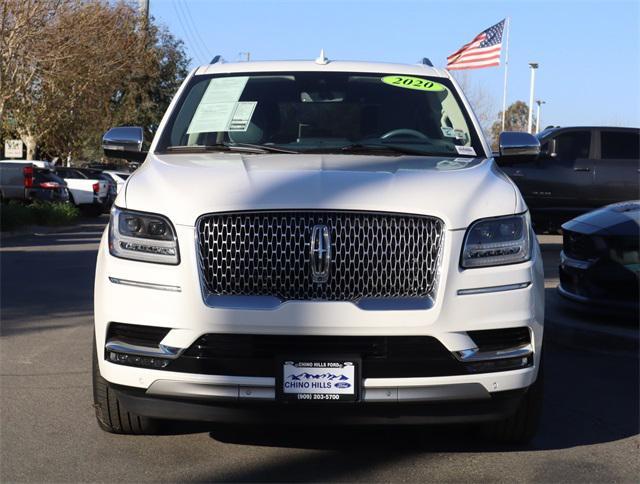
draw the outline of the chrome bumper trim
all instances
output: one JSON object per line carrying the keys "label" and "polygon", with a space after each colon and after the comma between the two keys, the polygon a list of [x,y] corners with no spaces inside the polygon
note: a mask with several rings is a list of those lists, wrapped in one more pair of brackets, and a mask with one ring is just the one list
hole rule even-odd
{"label": "chrome bumper trim", "polygon": [[159,290],[173,292],[181,292],[181,287],[179,286],[150,283],[145,282],[122,279],[113,277],[109,277],[110,282],[117,284],[143,288]]}
{"label": "chrome bumper trim", "polygon": [[473,348],[461,351],[453,352],[454,356],[460,361],[465,363],[495,360],[524,357],[531,355],[533,352],[533,347],[529,342],[527,344],[513,348],[502,350],[480,352],[478,348]]}
{"label": "chrome bumper trim", "polygon": [[116,340],[111,340],[105,344],[105,350],[110,351],[140,356],[164,358],[167,359],[177,359],[184,350],[181,348],[176,348],[160,344],[158,347],[148,347],[130,344]]}
{"label": "chrome bumper trim", "polygon": [[146,392],[149,395],[163,396],[185,398],[198,398],[222,400],[236,400],[240,399],[261,400],[275,400],[275,388],[272,386],[268,387],[218,384],[207,384],[166,380],[157,380],[149,386]]}
{"label": "chrome bumper trim", "polygon": [[[481,383],[462,383],[456,384],[427,386],[385,387],[364,388],[362,400],[366,402],[422,402],[460,400],[478,400],[491,398],[489,393]],[[164,380],[157,380],[148,387],[146,393],[150,395],[168,397],[212,399],[217,400],[264,400],[275,401],[275,386],[258,386],[210,384]]]}
{"label": "chrome bumper trim", "polygon": [[502,292],[514,290],[521,289],[525,288],[531,285],[531,281],[527,282],[512,284],[479,288],[461,289],[457,291],[457,295],[468,295],[489,293],[498,292]]}
{"label": "chrome bumper trim", "polygon": [[408,402],[428,402],[441,401],[464,400],[475,400],[490,399],[490,394],[481,383],[463,383],[461,384],[438,385],[411,387],[365,388],[363,399],[366,402],[383,402],[387,401]]}
{"label": "chrome bumper trim", "polygon": [[[273,296],[218,295],[210,293],[205,287],[203,290],[203,296],[206,306],[213,308],[253,310],[271,310],[290,302],[300,302],[298,301],[285,301]],[[434,299],[431,297],[421,297],[419,298],[363,298],[359,300],[351,301],[304,300],[305,303],[322,302],[344,302],[353,304],[363,310],[381,311],[390,310],[424,310],[431,309],[434,305]]]}

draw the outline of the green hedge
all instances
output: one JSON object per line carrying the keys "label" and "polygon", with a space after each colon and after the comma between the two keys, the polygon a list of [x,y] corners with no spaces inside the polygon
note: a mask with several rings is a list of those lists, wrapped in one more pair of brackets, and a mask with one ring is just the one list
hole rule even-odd
{"label": "green hedge", "polygon": [[38,225],[59,226],[72,224],[78,217],[80,213],[76,206],[70,203],[59,203],[37,202],[28,205],[13,201],[8,203],[3,203],[0,209],[0,230],[5,231],[12,230],[21,226],[30,225]]}

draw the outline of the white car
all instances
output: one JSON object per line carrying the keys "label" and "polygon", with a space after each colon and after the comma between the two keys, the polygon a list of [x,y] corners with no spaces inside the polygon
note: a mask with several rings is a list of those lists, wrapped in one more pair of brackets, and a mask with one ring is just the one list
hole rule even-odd
{"label": "white car", "polygon": [[69,167],[58,167],[55,172],[66,181],[70,196],[70,201],[80,208],[85,214],[96,217],[108,210],[109,196],[109,186],[107,181],[93,178],[79,170]]}
{"label": "white car", "polygon": [[113,171],[109,170],[105,170],[101,172],[110,177],[116,184],[118,194],[124,186],[127,179],[131,174],[126,172]]}
{"label": "white car", "polygon": [[[542,260],[526,206],[518,190],[497,165],[466,98],[447,71],[428,66],[319,60],[204,65],[192,71],[174,98],[147,153],[142,152],[142,128],[114,127],[102,139],[106,155],[145,161],[118,196],[99,248],[95,281],[94,395],[98,424],[107,431],[126,434],[155,432],[163,418],[251,424],[411,424],[482,422],[493,438],[510,442],[528,441],[535,432],[541,400],[544,305]],[[539,154],[539,142],[527,133],[503,133],[499,142],[502,161],[528,160]]]}

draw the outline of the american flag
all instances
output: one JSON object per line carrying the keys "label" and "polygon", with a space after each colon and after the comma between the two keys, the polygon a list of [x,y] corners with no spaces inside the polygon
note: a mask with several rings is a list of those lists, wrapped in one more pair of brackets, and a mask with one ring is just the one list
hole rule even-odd
{"label": "american flag", "polygon": [[502,36],[506,18],[502,21],[485,30],[478,35],[469,43],[465,45],[451,55],[447,57],[447,68],[450,70],[456,70],[480,68],[495,66],[500,65],[500,61],[502,41]]}

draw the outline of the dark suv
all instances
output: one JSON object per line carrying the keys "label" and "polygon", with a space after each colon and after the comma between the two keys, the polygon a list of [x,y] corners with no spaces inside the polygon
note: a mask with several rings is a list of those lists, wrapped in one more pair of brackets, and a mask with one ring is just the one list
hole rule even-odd
{"label": "dark suv", "polygon": [[502,168],[516,183],[530,209],[534,223],[538,229],[557,228],[566,221],[578,215],[611,203],[638,198],[640,170],[640,129],[607,127],[565,127],[546,129],[537,135],[541,144],[541,154],[538,159],[518,164],[502,164]]}
{"label": "dark suv", "polygon": [[66,182],[52,171],[47,169],[35,168],[30,186],[26,190],[28,200],[33,201],[62,202],[69,202],[69,194]]}

